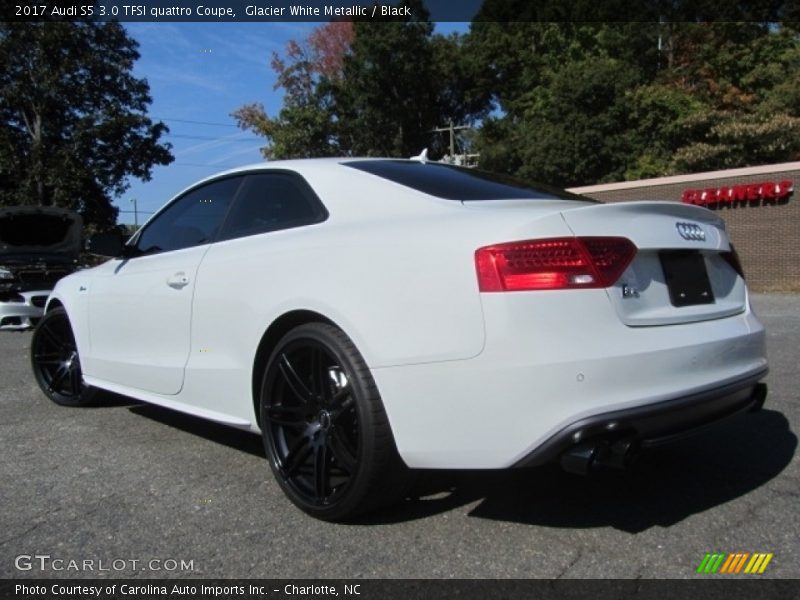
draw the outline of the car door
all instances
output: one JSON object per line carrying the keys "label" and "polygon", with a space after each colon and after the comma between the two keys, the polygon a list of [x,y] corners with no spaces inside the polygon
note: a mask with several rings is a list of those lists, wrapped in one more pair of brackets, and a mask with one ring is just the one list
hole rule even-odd
{"label": "car door", "polygon": [[291,268],[296,236],[313,235],[306,227],[323,221],[328,217],[324,206],[306,181],[297,173],[277,169],[248,174],[240,190],[217,242],[210,247],[199,269],[193,307],[192,337],[194,350],[187,369],[187,386],[190,382],[206,393],[192,395],[192,402],[201,409],[220,410],[220,397],[225,399],[226,411],[244,418],[252,411],[251,369],[255,350],[264,331],[265,315],[272,314],[290,291],[285,289],[280,274]]}
{"label": "car door", "polygon": [[175,395],[182,389],[184,368],[190,352],[190,341],[192,301],[198,267],[211,242],[215,239],[241,182],[242,177],[230,177],[199,186],[180,196],[148,222],[133,241],[133,257],[110,261],[93,278],[89,292],[89,320],[90,354],[86,370],[91,377],[115,384],[165,395]]}

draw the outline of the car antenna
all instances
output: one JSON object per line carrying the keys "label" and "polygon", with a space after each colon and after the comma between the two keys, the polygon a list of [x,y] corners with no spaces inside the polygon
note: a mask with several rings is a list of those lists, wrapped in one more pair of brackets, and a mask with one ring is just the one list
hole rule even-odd
{"label": "car antenna", "polygon": [[428,149],[424,148],[419,155],[410,157],[410,160],[417,160],[423,163],[426,163],[428,159]]}

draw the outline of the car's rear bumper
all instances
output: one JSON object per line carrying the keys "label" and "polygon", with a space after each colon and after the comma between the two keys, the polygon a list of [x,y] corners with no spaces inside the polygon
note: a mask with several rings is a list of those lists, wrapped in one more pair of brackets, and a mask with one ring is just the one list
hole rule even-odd
{"label": "car's rear bumper", "polygon": [[555,460],[565,452],[578,445],[627,439],[633,440],[641,447],[650,447],[666,443],[697,432],[724,419],[744,411],[761,409],[766,397],[766,384],[758,382],[768,373],[764,370],[760,373],[720,387],[648,405],[603,413],[581,419],[563,428],[514,465],[518,467],[538,466]]}
{"label": "car's rear bumper", "polygon": [[[672,402],[705,404],[704,400],[721,396],[724,405],[728,395],[720,390],[733,389],[733,404],[763,377],[767,366],[764,328],[749,308],[734,316],[686,324],[652,327],[630,327],[623,324],[610,306],[604,290],[586,290],[582,293],[551,293],[535,296],[500,294],[483,299],[486,341],[483,351],[473,359],[376,368],[372,371],[385,405],[400,455],[410,468],[509,468],[522,462],[575,425],[621,411],[641,411],[642,415]],[[703,421],[703,408],[697,408],[697,422]],[[687,412],[687,427],[694,425],[692,414]]]}

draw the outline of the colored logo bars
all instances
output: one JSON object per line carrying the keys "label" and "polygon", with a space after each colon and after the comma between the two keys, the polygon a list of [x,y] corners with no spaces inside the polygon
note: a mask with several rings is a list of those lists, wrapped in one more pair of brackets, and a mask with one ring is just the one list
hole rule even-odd
{"label": "colored logo bars", "polygon": [[706,553],[696,571],[698,574],[737,574],[741,573],[750,574],[762,574],[773,557],[774,553],[745,553]]}

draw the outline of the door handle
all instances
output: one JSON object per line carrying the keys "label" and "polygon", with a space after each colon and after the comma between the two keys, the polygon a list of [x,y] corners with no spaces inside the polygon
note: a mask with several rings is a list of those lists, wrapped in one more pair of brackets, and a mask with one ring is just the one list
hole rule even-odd
{"label": "door handle", "polygon": [[181,289],[189,284],[189,277],[185,273],[181,271],[174,274],[167,279],[167,284],[171,287],[175,289]]}

